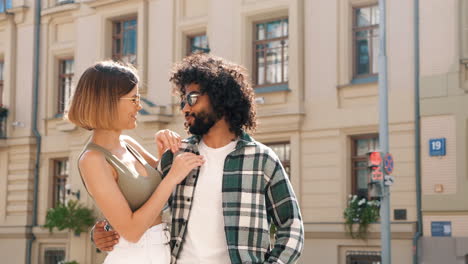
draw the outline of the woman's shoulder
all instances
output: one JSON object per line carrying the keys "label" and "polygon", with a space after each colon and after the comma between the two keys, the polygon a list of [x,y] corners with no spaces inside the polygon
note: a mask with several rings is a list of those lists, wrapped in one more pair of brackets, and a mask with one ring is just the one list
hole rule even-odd
{"label": "woman's shoulder", "polygon": [[80,168],[85,167],[101,164],[106,161],[104,153],[100,151],[92,149],[86,149],[88,150],[84,150],[80,157],[78,161],[78,164]]}

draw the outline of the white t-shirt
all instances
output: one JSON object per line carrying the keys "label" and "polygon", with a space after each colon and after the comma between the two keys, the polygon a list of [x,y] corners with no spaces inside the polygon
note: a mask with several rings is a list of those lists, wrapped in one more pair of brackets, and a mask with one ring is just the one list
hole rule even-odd
{"label": "white t-shirt", "polygon": [[201,166],[195,190],[187,226],[187,230],[183,244],[177,263],[180,264],[231,264],[228,251],[224,228],[224,221],[222,207],[222,186],[223,172],[225,159],[235,148],[237,141],[233,141],[223,147],[214,149],[206,146],[202,140],[199,145],[199,152],[205,159],[205,163]]}

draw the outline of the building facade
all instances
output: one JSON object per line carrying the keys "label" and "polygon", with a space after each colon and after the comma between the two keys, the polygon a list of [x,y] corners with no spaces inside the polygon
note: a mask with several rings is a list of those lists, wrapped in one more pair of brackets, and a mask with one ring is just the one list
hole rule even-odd
{"label": "building facade", "polygon": [[[168,79],[171,65],[193,51],[209,52],[245,66],[249,71],[255,88],[259,122],[256,139],[271,146],[283,160],[301,207],[305,228],[305,248],[299,263],[367,263],[380,260],[380,224],[371,224],[368,240],[353,239],[346,233],[343,215],[350,195],[367,196],[368,179],[365,153],[378,149],[378,90],[379,12],[376,0],[244,0],[232,1],[198,0],[57,0],[41,0],[39,40],[35,38],[35,12],[38,2],[30,0],[9,0],[0,12],[0,102],[9,112],[0,120],[0,255],[10,263],[24,263],[30,253],[31,263],[48,264],[64,259],[85,263],[101,263],[106,254],[96,252],[86,233],[77,236],[67,231],[49,231],[43,228],[47,210],[59,202],[74,198],[80,193],[80,202],[90,208],[97,209],[81,182],[77,169],[77,157],[91,134],[63,120],[63,113],[80,75],[92,63],[105,59],[123,60],[134,64],[139,71],[143,85],[140,89],[143,96],[138,128],[127,132],[155,154],[153,134],[160,129],[172,129],[185,136],[177,98],[173,97]],[[421,2],[421,151],[422,155],[424,235],[421,244],[423,260],[426,240],[431,239],[429,226],[433,221],[451,222],[453,236],[468,237],[465,218],[467,212],[463,184],[467,184],[466,101],[466,34],[466,2],[459,0]],[[395,182],[391,190],[392,263],[412,263],[413,249],[412,243],[417,224],[415,159],[414,76],[414,1],[387,0],[387,34],[390,150],[395,160]],[[426,157],[428,138],[446,138],[447,154],[441,158]],[[35,97],[34,76],[38,76],[38,93]],[[34,67],[35,58],[39,59],[39,67]],[[443,184],[441,193],[434,190]]]}
{"label": "building facade", "polygon": [[421,262],[426,263],[468,263],[468,197],[466,191],[468,184],[468,169],[467,165],[468,149],[467,137],[468,113],[467,78],[468,36],[467,29],[468,1],[459,1],[451,0],[443,3],[439,1],[429,1],[431,6],[421,5],[421,94],[420,98],[421,120],[421,154],[423,237],[421,241]]}

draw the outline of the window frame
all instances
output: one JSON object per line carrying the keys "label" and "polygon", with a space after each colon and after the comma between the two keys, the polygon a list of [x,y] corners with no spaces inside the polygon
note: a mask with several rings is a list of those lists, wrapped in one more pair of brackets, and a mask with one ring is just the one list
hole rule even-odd
{"label": "window frame", "polygon": [[[368,30],[372,32],[374,30],[379,30],[380,24],[376,24],[369,26],[361,27],[357,27],[357,21],[356,10],[365,8],[374,7],[378,7],[378,4],[374,3],[370,4],[357,6],[352,6],[352,56],[353,60],[352,61],[352,65],[353,79],[363,79],[378,76],[378,72],[373,73],[372,61],[374,56],[373,51],[373,47],[374,43],[372,41],[372,35],[370,38],[369,52],[370,56],[369,61],[369,74],[357,74],[357,66],[356,68],[357,57],[356,44],[357,40],[356,33],[359,31],[366,31]],[[378,35],[380,40],[381,35]],[[381,45],[378,42],[377,45]],[[377,56],[378,58],[378,53]]]}
{"label": "window frame", "polygon": [[[378,262],[382,263],[382,258],[380,252],[376,251],[350,251],[346,252],[346,264],[348,264],[355,263],[350,261],[364,261],[368,262],[365,264],[372,263],[375,261],[380,261]],[[359,258],[357,259],[351,259],[353,258]]]}
{"label": "window frame", "polygon": [[[356,142],[357,140],[366,139],[371,139],[376,138],[379,143],[379,134],[377,133],[368,133],[370,134],[365,134],[352,136],[350,137],[351,141],[351,153],[350,157],[351,165],[351,194],[354,195],[358,195],[357,182],[357,171],[362,167],[357,167],[356,168],[355,163],[361,161],[367,161],[367,156],[363,155],[359,156],[357,154],[357,146]],[[369,183],[370,179],[368,177],[367,182]],[[365,198],[369,198],[368,193]]]}
{"label": "window frame", "polygon": [[61,247],[48,247],[43,249],[43,260],[44,264],[47,264],[46,260],[47,256],[47,252],[52,251],[59,251],[63,252],[63,258],[65,261],[66,257],[66,249]]}
{"label": "window frame", "polygon": [[2,77],[0,80],[0,105],[4,104],[3,103],[4,84],[4,80],[5,72],[4,74],[5,64],[3,59],[0,59],[0,64],[3,66],[0,69],[3,71],[0,74]]}
{"label": "window frame", "polygon": [[[263,44],[275,41],[288,40],[288,56],[289,54],[289,38],[290,34],[289,25],[289,16],[282,16],[278,17],[254,21],[252,28],[253,28],[252,33],[252,69],[253,71],[252,76],[252,80],[253,88],[260,88],[267,87],[284,85],[288,85],[289,81],[284,81],[285,77],[284,68],[284,51],[283,53],[284,46],[282,47],[281,58],[281,76],[282,82],[266,84],[261,85],[257,84],[258,77],[257,58],[256,56],[257,52],[256,46],[259,44]],[[287,36],[280,37],[269,39],[257,40],[257,25],[262,24],[266,24],[270,22],[279,21],[283,20],[287,18],[288,26],[288,32]],[[265,66],[264,78],[266,81],[266,68]],[[288,63],[289,61],[289,55],[288,57]]]}
{"label": "window frame", "polygon": [[[74,70],[74,57],[63,57],[65,58],[60,58],[58,61],[59,72],[58,77],[58,83],[57,106],[56,115],[60,115],[64,114],[66,108],[66,104],[67,102],[64,97],[65,83],[66,78],[70,78],[70,94],[71,96],[72,88],[72,83],[75,71]],[[68,73],[70,74],[65,73],[65,62],[70,60],[73,61],[73,66],[72,73]],[[61,100],[64,99],[63,103]],[[69,97],[68,100],[70,99]]]}
{"label": "window frame", "polygon": [[68,178],[71,176],[68,174],[60,175],[58,170],[59,168],[58,163],[64,161],[68,162],[68,167],[69,165],[69,158],[65,157],[61,158],[54,158],[52,161],[52,170],[53,168],[52,175],[52,184],[53,190],[52,195],[52,207],[55,208],[58,204],[59,200],[58,191],[57,193],[58,187],[58,180],[61,179],[65,179],[64,184],[63,192],[63,197],[67,197],[66,183],[67,185]]}
{"label": "window frame", "polygon": [[[276,142],[267,142],[264,144],[270,148],[271,148],[272,145],[284,145],[284,146],[288,144],[289,146],[289,152],[288,157],[289,155],[289,160],[282,160],[280,159],[280,161],[283,166],[283,167],[288,174],[289,179],[291,179],[291,153],[292,155],[291,142],[289,141],[278,141]],[[276,152],[275,154],[277,154]],[[279,158],[281,157],[277,157]]]}
{"label": "window frame", "polygon": [[[126,17],[122,18],[114,19],[111,21],[112,23],[111,27],[112,39],[111,49],[112,55],[111,55],[113,60],[118,61],[122,61],[123,55],[122,53],[124,45],[123,46],[124,36],[124,28],[123,24],[128,21],[135,20],[136,22],[134,28],[136,32],[136,36],[135,41],[136,41],[135,48],[136,46],[135,59],[135,63],[132,65],[137,65],[138,63],[138,16],[129,16],[131,17]],[[120,39],[120,53],[117,53],[115,43],[117,39]],[[117,23],[121,23],[121,31],[118,35],[116,32],[116,25]]]}
{"label": "window frame", "polygon": [[207,49],[209,49],[205,52],[204,50],[203,53],[209,53],[210,51],[208,39],[207,33],[205,32],[198,32],[200,33],[191,34],[186,36],[186,50],[185,55],[188,56],[192,54],[193,53],[191,47],[192,47],[191,42],[195,37],[206,36],[208,45]]}
{"label": "window frame", "polygon": [[[0,68],[2,72],[0,74],[2,77],[0,80],[0,106],[6,107],[3,105],[4,84],[4,80],[5,76],[4,70],[5,68],[5,64],[3,59],[0,59],[0,64],[3,66]],[[5,139],[7,136],[7,117],[0,117],[0,139]]]}

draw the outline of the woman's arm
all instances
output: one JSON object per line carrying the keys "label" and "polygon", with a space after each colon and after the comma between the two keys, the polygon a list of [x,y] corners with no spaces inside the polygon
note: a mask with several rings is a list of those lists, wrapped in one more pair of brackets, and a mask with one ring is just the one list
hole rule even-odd
{"label": "woman's arm", "polygon": [[87,188],[106,218],[120,235],[130,242],[137,242],[143,234],[151,225],[160,213],[176,185],[184,179],[192,169],[203,164],[203,157],[191,153],[184,153],[177,156],[174,160],[174,165],[167,177],[164,178],[145,204],[133,213],[121,192],[112,174],[112,169],[108,164],[101,152],[91,150],[83,154],[79,162],[80,170]]}

